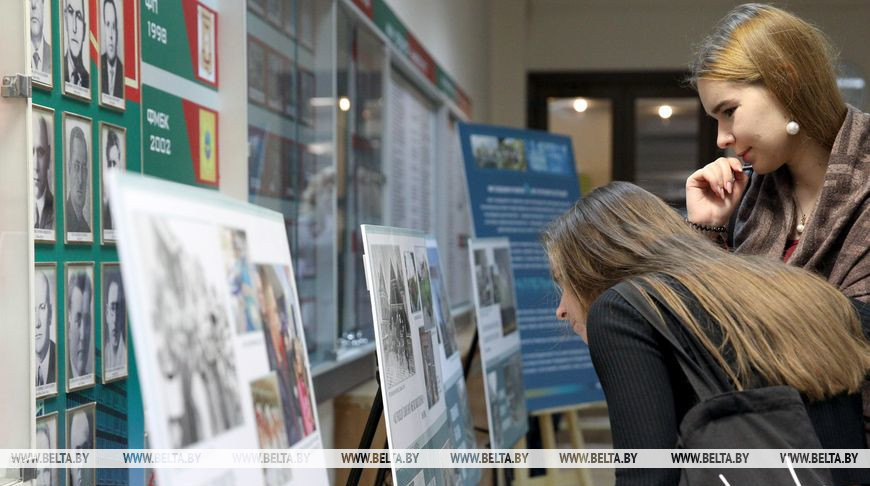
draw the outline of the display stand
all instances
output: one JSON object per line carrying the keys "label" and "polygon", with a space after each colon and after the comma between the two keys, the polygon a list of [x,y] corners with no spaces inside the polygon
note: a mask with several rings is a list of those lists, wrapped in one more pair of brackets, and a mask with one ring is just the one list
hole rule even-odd
{"label": "display stand", "polygon": [[[368,449],[371,447],[380,419],[383,414],[383,406],[382,391],[380,383],[379,375],[376,371],[375,375],[378,382],[378,388],[374,398],[366,424],[357,449]],[[352,468],[346,482],[346,486],[357,486],[362,475],[363,468]],[[378,475],[378,481],[375,482],[375,486],[379,486],[383,481],[382,472],[386,469],[380,468]]]}
{"label": "display stand", "polygon": [[[530,414],[539,418],[542,445],[542,449],[557,449],[556,433],[552,416],[560,412],[567,421],[572,449],[585,449],[585,442],[582,435],[579,422],[578,411],[588,408],[591,404],[582,404],[568,407],[538,411]],[[575,469],[547,469],[547,474],[530,478],[526,469],[526,475],[517,475],[517,486],[554,486],[569,485],[592,486],[592,480],[589,470],[585,468]]]}

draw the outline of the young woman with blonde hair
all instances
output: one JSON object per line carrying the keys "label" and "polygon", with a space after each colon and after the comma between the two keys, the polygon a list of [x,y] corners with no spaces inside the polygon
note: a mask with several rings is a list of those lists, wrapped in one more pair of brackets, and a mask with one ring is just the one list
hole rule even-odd
{"label": "young woman with blonde hair", "polygon": [[[787,384],[801,393],[822,448],[864,449],[859,387],[870,365],[870,345],[865,338],[855,305],[865,311],[863,303],[852,301],[818,276],[771,258],[731,254],[688,226],[679,214],[654,195],[630,183],[615,182],[591,192],[547,228],[543,240],[555,281],[563,294],[556,314],[585,339],[607,400],[615,448],[637,449],[676,448],[681,420],[699,400],[678,363],[674,347],[613,286],[626,280],[636,287],[658,311],[666,325],[685,347],[685,351],[707,369],[721,370],[719,379],[738,390]],[[617,469],[617,484],[677,484],[680,472],[667,469]],[[836,484],[870,483],[870,471],[857,469],[832,470]]]}
{"label": "young woman with blonde hair", "polygon": [[[789,12],[764,4],[744,4],[728,13],[701,45],[691,67],[691,83],[696,87],[705,110],[718,122],[717,146],[732,149],[737,157],[720,158],[691,175],[685,185],[689,221],[710,236],[724,234],[735,210],[734,245],[737,252],[773,257],[821,275],[848,296],[870,303],[870,152],[870,115],[844,103],[837,87],[831,47],[822,32]],[[743,172],[741,159],[755,171],[750,180]]]}

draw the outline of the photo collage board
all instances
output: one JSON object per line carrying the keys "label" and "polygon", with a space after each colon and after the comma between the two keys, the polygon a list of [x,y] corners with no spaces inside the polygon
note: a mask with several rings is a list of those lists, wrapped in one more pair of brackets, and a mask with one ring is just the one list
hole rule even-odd
{"label": "photo collage board", "polygon": [[[143,397],[148,405],[147,418],[150,447],[161,449],[187,448],[320,449],[322,442],[301,311],[283,219],[279,213],[235,200],[213,191],[131,174],[120,174],[110,182],[113,192],[112,208],[123,220],[119,226],[119,250],[124,263],[123,277],[130,296],[134,341],[139,349],[140,377]],[[212,484],[216,483],[275,486],[329,483],[325,469],[270,468],[223,470],[156,470],[160,486]]]}
{"label": "photo collage board", "polygon": [[520,332],[517,324],[516,297],[509,241],[505,238],[475,238],[469,240],[469,254],[472,271],[472,285],[475,315],[478,331],[490,441],[493,449],[510,449],[527,433],[528,425],[520,345]]}
{"label": "photo collage board", "polygon": [[[405,229],[362,224],[365,269],[373,313],[380,379],[388,441],[391,449],[429,448],[433,449],[476,448],[453,321],[449,318],[449,305],[440,271],[437,246],[432,238],[428,240],[422,232]],[[392,465],[394,484],[433,484],[438,485],[477,484],[479,473],[450,469],[403,468]]]}
{"label": "photo collage board", "polygon": [[[141,448],[144,441],[140,393],[129,333],[125,294],[116,247],[115,220],[108,205],[104,182],[111,172],[141,171],[140,118],[137,35],[134,26],[137,0],[27,0],[30,31],[27,56],[33,81],[32,116],[33,214],[34,257],[34,318],[31,324],[35,338],[36,445],[40,448]],[[38,470],[38,481],[50,479],[52,484],[129,484],[134,470],[110,469],[71,469]]]}

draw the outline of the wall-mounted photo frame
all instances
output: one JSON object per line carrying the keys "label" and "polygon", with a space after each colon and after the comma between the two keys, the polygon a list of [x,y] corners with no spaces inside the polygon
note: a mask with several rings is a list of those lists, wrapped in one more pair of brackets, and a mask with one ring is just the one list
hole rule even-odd
{"label": "wall-mounted photo frame", "polygon": [[125,97],[124,44],[125,38],[124,25],[124,0],[98,0],[99,19],[98,23],[99,30],[100,49],[99,105],[118,110],[125,110]]}
{"label": "wall-mounted photo frame", "polygon": [[92,163],[92,122],[90,118],[66,112],[63,115],[63,170],[64,192],[64,242],[70,244],[85,244],[93,242],[93,230]]}
{"label": "wall-mounted photo frame", "polygon": [[29,0],[29,11],[30,33],[29,54],[31,65],[31,71],[32,83],[34,87],[49,90],[53,88],[53,68],[52,29],[52,0]]}
{"label": "wall-mounted photo frame", "polygon": [[33,105],[32,121],[33,145],[32,149],[34,190],[33,194],[34,218],[34,240],[37,242],[52,243],[56,241],[56,197],[57,193],[55,167],[54,134],[54,110],[38,105]]}
{"label": "wall-mounted photo frame", "polygon": [[63,79],[62,86],[62,93],[67,96],[90,102],[91,98],[90,45],[89,25],[90,15],[90,0],[58,0],[59,10],[62,27],[61,36],[62,41],[61,48],[62,55],[61,59],[62,65],[61,70]]}
{"label": "wall-mounted photo frame", "polygon": [[126,128],[102,122],[99,128],[100,192],[100,226],[101,244],[114,244],[116,238],[114,224],[111,211],[108,202],[108,196],[104,182],[107,173],[116,170],[126,170],[127,161],[126,154]]}
{"label": "wall-mounted photo frame", "polygon": [[[36,418],[36,427],[35,448],[45,450],[53,450],[58,448],[58,412],[52,412]],[[45,484],[56,485],[60,484],[59,480],[62,469],[58,468],[41,468],[36,470],[36,484],[41,485]]]}
{"label": "wall-mounted photo frame", "polygon": [[102,380],[103,384],[120,380],[128,376],[128,324],[125,293],[119,263],[104,263],[101,268],[102,338]]}
{"label": "wall-mounted photo frame", "polygon": [[34,322],[35,344],[35,353],[34,357],[36,374],[35,381],[35,397],[40,400],[57,395],[59,348],[57,344],[57,265],[53,263],[35,263],[34,294],[35,316]]}
{"label": "wall-mounted photo frame", "polygon": [[[96,448],[96,401],[66,410],[66,449],[80,449],[87,450]],[[95,486],[95,469],[69,467],[67,475],[68,484],[78,486]]]}
{"label": "wall-mounted photo frame", "polygon": [[95,289],[94,280],[94,262],[67,262],[65,266],[65,311],[66,363],[66,391],[69,392],[87,388],[95,384],[95,358],[94,293]]}

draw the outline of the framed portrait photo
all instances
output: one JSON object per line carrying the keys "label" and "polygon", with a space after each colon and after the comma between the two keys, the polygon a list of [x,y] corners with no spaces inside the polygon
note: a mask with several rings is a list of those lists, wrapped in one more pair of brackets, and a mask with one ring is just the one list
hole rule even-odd
{"label": "framed portrait photo", "polygon": [[211,85],[217,87],[218,85],[218,59],[217,36],[217,13],[210,9],[198,3],[197,8],[197,66],[196,73],[198,79]]}
{"label": "framed portrait photo", "polygon": [[38,400],[56,395],[58,390],[57,384],[58,376],[57,313],[57,265],[53,263],[37,263],[35,267],[34,292],[35,317],[34,322],[35,344],[35,395]]}
{"label": "framed portrait photo", "polygon": [[126,170],[126,128],[102,122],[99,128],[100,190],[100,232],[102,244],[112,244],[116,241],[116,237],[112,215],[108,202],[108,196],[105,185],[105,177],[108,172],[116,170]]}
{"label": "framed portrait photo", "polygon": [[126,301],[119,263],[104,263],[101,270],[102,294],[102,380],[103,384],[122,379],[128,376],[128,324],[126,308]]}
{"label": "framed portrait photo", "polygon": [[[66,449],[95,449],[96,441],[96,402],[92,402],[66,410]],[[69,467],[67,475],[67,484],[79,486],[95,486],[95,469]]]}
{"label": "framed portrait photo", "polygon": [[30,39],[28,52],[30,58],[32,83],[34,87],[51,90],[53,83],[52,66],[53,68],[52,45],[52,0],[29,0]]}
{"label": "framed portrait photo", "polygon": [[61,37],[62,41],[61,50],[63,54],[61,58],[62,66],[61,72],[63,77],[62,94],[86,101],[91,101],[90,45],[89,26],[90,13],[89,8],[91,2],[87,0],[58,0],[62,27]]}
{"label": "framed portrait photo", "polygon": [[91,185],[92,175],[92,124],[91,119],[69,113],[63,113],[63,169],[64,191],[64,243],[93,243],[93,224],[92,189]]}
{"label": "framed portrait photo", "polygon": [[47,242],[52,243],[56,241],[55,198],[56,192],[55,179],[54,122],[54,110],[33,104],[32,128],[33,138],[32,155],[33,159],[34,201],[34,241],[39,242]]}
{"label": "framed portrait photo", "polygon": [[[58,448],[58,412],[54,412],[36,417],[36,425],[35,448],[47,450]],[[59,485],[59,479],[62,469],[56,468],[39,468],[36,472],[36,484],[40,485],[44,484]]]}
{"label": "framed portrait photo", "polygon": [[94,326],[94,262],[71,262],[65,264],[65,311],[66,363],[66,391],[70,392],[95,385],[95,346],[94,342],[96,338]]}
{"label": "framed portrait photo", "polygon": [[96,0],[98,7],[100,49],[99,104],[113,109],[124,110],[125,106],[125,99],[124,95],[125,87],[124,54],[124,0]]}

